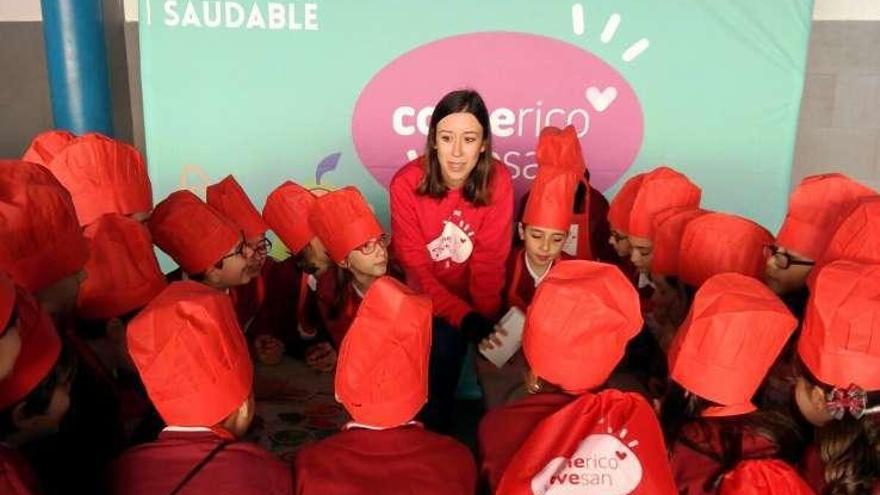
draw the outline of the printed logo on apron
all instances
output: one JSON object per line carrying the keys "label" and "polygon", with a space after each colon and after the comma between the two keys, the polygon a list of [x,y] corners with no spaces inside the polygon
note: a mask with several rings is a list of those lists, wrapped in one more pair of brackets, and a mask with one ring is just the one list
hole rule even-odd
{"label": "printed logo on apron", "polygon": [[638,487],[643,475],[643,469],[640,461],[634,450],[638,447],[639,441],[626,439],[628,431],[624,429],[615,434],[609,426],[607,433],[592,433],[583,440],[571,458],[557,457],[553,459],[532,480],[531,487],[533,495],[626,495],[631,493]]}

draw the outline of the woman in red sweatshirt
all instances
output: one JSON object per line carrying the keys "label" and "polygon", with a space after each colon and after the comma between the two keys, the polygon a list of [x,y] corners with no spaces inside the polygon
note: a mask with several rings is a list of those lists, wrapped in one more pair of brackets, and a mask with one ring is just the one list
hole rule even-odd
{"label": "woman in red sweatshirt", "polygon": [[446,94],[436,106],[431,119],[424,156],[413,160],[397,172],[390,185],[390,202],[394,253],[402,266],[409,284],[429,295],[433,299],[435,319],[430,371],[430,396],[423,418],[428,426],[441,430],[449,422],[455,390],[468,342],[479,342],[493,331],[501,304],[501,295],[505,281],[505,267],[512,241],[513,190],[510,176],[503,164],[492,158],[489,114],[480,95],[473,90],[460,90]]}

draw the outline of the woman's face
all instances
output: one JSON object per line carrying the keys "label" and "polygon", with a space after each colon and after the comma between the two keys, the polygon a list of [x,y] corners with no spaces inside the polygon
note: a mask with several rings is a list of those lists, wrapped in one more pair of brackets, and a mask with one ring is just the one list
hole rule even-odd
{"label": "woman's face", "polygon": [[435,133],[435,145],[444,183],[450,189],[460,188],[465,182],[477,164],[481,154],[485,149],[482,126],[473,114],[465,112],[457,112],[448,115],[438,122]]}
{"label": "woman's face", "polygon": [[567,233],[559,230],[528,226],[524,226],[520,232],[520,236],[524,243],[526,255],[530,264],[534,267],[539,269],[543,269],[550,265],[561,253],[566,237]]}

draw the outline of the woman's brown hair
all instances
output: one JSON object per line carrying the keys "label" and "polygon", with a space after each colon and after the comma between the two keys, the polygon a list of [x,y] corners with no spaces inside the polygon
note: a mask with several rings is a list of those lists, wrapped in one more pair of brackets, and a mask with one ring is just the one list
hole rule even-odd
{"label": "woman's brown hair", "polygon": [[476,206],[485,206],[491,203],[491,193],[490,186],[493,175],[491,132],[488,110],[481,96],[474,90],[465,89],[451,92],[445,95],[436,105],[431,118],[424,155],[425,174],[416,191],[420,195],[436,198],[443,198],[449,190],[444,183],[436,146],[436,135],[438,123],[447,116],[454,113],[464,112],[472,114],[482,126],[482,136],[484,148],[478,159],[477,164],[468,177],[462,189],[462,193],[465,199]]}

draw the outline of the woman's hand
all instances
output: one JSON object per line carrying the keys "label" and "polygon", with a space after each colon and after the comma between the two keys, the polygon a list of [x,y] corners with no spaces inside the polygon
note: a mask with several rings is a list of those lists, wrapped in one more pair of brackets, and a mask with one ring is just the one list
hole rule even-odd
{"label": "woman's hand", "polygon": [[503,337],[507,337],[508,333],[504,328],[497,324],[494,327],[494,332],[480,342],[478,347],[482,351],[487,351],[499,347],[503,344]]}
{"label": "woman's hand", "polygon": [[465,338],[475,343],[479,343],[492,334],[495,330],[495,322],[474,311],[472,311],[464,317],[460,325],[460,330]]}

